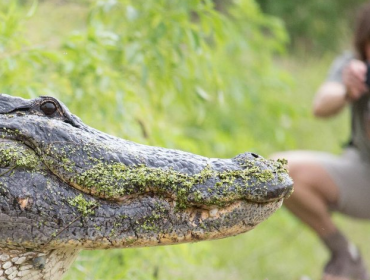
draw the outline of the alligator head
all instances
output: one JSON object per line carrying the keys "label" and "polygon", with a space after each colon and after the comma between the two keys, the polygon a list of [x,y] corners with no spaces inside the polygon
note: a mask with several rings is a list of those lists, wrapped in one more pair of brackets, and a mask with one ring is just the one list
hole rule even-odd
{"label": "alligator head", "polygon": [[292,191],[292,181],[288,176],[283,162],[267,160],[253,153],[245,153],[231,159],[208,158],[180,151],[142,145],[108,135],[85,125],[60,102],[51,96],[28,100],[3,94],[0,99],[0,279],[59,279],[80,249],[103,249],[163,245],[227,237],[248,231],[264,220],[281,206],[282,202]]}

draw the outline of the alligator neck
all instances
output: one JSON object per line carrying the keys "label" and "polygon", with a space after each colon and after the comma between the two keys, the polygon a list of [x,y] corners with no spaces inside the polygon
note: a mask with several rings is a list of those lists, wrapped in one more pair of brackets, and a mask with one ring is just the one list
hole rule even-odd
{"label": "alligator neck", "polygon": [[60,280],[65,272],[66,272],[78,254],[79,250],[71,248],[64,248],[41,252],[37,251],[5,249],[0,248],[0,280]]}

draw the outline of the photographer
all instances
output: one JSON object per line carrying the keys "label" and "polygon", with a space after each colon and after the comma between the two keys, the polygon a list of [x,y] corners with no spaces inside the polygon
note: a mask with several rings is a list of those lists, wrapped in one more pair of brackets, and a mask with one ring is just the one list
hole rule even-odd
{"label": "photographer", "polygon": [[295,215],[315,231],[331,254],[331,258],[324,268],[322,280],[370,279],[359,251],[357,247],[350,243],[333,222],[330,212],[337,211],[354,217],[368,219],[370,218],[370,101],[369,87],[366,83],[368,71],[367,65],[370,61],[370,3],[366,3],[361,9],[357,19],[354,37],[354,53],[346,53],[336,59],[332,66],[327,79],[321,86],[316,95],[313,108],[316,117],[330,117],[337,114],[348,104],[351,108],[352,128],[350,144],[346,147],[341,156],[337,156],[326,153],[303,151],[296,151],[280,153],[273,157],[288,158],[289,172],[295,183],[295,190],[291,197],[285,201],[285,206]]}

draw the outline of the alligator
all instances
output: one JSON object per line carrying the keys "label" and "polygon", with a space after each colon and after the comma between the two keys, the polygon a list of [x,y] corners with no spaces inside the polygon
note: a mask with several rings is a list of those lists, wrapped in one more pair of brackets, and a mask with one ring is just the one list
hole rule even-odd
{"label": "alligator", "polygon": [[109,135],[87,126],[62,103],[53,97],[43,96],[33,99],[28,99],[0,94],[0,280],[20,279],[35,280],[57,280],[62,278],[80,250],[138,247],[174,244],[222,238],[248,231],[267,218],[281,206],[283,199],[288,197],[293,189],[293,183],[287,172],[284,160],[268,160],[254,153],[243,153],[231,159],[209,158],[181,151],[143,145]]}

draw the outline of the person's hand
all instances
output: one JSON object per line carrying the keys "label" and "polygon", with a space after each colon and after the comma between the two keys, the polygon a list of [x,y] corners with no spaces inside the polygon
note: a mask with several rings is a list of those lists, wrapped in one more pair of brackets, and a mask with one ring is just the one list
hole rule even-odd
{"label": "person's hand", "polygon": [[346,97],[350,100],[357,100],[368,91],[368,87],[365,83],[367,68],[366,64],[362,61],[354,59],[343,69],[342,77],[344,84],[347,90]]}

